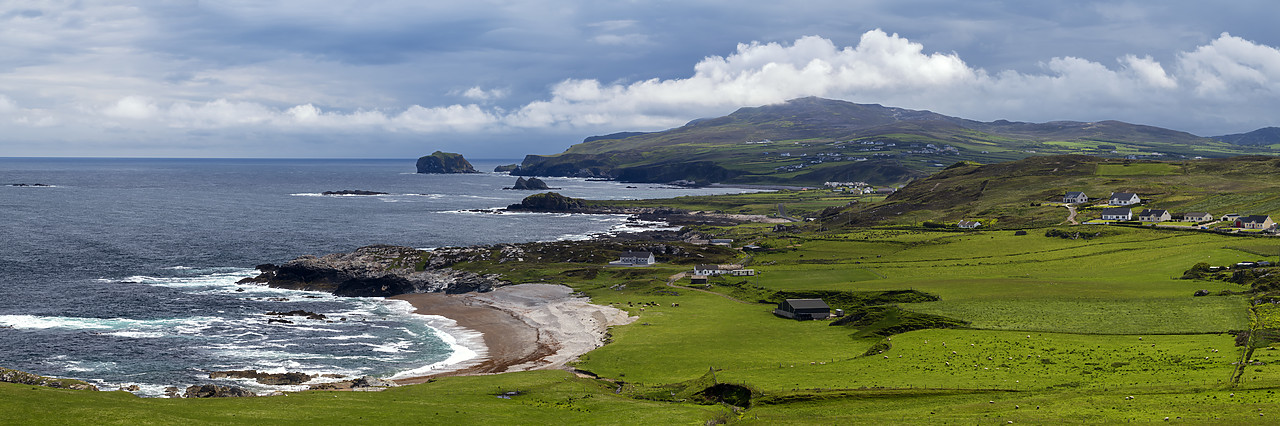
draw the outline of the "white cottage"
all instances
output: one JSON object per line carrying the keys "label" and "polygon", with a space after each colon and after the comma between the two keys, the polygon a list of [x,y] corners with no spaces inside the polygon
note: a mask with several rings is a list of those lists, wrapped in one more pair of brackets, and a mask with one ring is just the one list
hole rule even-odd
{"label": "white cottage", "polygon": [[630,251],[624,252],[620,255],[620,260],[615,263],[620,264],[638,266],[647,266],[656,263],[654,255],[650,252],[645,252]]}
{"label": "white cottage", "polygon": [[1070,191],[1066,193],[1063,199],[1063,203],[1073,204],[1076,203],[1084,203],[1088,202],[1088,197],[1084,192],[1076,191]]}
{"label": "white cottage", "polygon": [[1141,200],[1135,193],[1120,192],[1122,193],[1112,193],[1108,204],[1121,206],[1137,204],[1141,202]]}
{"label": "white cottage", "polygon": [[1108,208],[1103,210],[1102,215],[1102,220],[1128,221],[1132,219],[1132,211],[1128,208]]}
{"label": "white cottage", "polygon": [[1162,222],[1171,220],[1171,216],[1167,210],[1157,209],[1144,209],[1139,214],[1139,221],[1148,222]]}

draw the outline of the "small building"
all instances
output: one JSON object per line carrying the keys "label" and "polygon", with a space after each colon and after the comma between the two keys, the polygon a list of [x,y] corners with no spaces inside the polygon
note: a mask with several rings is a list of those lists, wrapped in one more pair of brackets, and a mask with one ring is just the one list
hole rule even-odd
{"label": "small building", "polygon": [[778,307],[773,312],[774,314],[781,317],[800,320],[809,320],[826,319],[830,317],[830,308],[822,299],[787,299],[779,303]]}
{"label": "small building", "polygon": [[973,229],[982,226],[980,222],[976,221],[960,220],[957,225],[959,228],[968,229]]}
{"label": "small building", "polygon": [[1206,212],[1190,212],[1188,213],[1183,213],[1180,220],[1184,222],[1202,222],[1213,221],[1215,217],[1211,214]]}
{"label": "small building", "polygon": [[646,266],[656,263],[654,256],[651,252],[645,252],[629,251],[621,253],[619,261],[613,263],[617,265]]}
{"label": "small building", "polygon": [[1275,224],[1271,218],[1267,215],[1252,215],[1240,217],[1234,222],[1234,227],[1246,229],[1257,229],[1259,230],[1272,228]]}
{"label": "small building", "polygon": [[1157,209],[1144,209],[1139,214],[1139,221],[1148,222],[1162,222],[1171,220],[1171,215],[1167,210]]}
{"label": "small building", "polygon": [[700,275],[709,277],[718,275],[723,274],[729,272],[728,270],[721,269],[719,265],[700,264],[695,266],[693,273],[695,275]]}
{"label": "small building", "polygon": [[1084,203],[1088,202],[1088,197],[1084,192],[1078,191],[1068,191],[1063,199],[1063,203],[1073,204],[1074,203]]}
{"label": "small building", "polygon": [[1230,213],[1223,215],[1220,219],[1220,221],[1225,222],[1233,222],[1236,220],[1241,217],[1241,215],[1234,213]]}
{"label": "small building", "polygon": [[1121,192],[1119,193],[1112,193],[1107,204],[1121,206],[1137,204],[1141,202],[1141,200],[1136,194],[1132,193]]}
{"label": "small building", "polygon": [[1108,208],[1103,210],[1102,215],[1102,220],[1127,221],[1132,220],[1132,210],[1128,208]]}
{"label": "small building", "polygon": [[730,271],[730,276],[755,276],[757,272],[753,269],[735,269]]}
{"label": "small building", "polygon": [[691,278],[691,284],[700,285],[704,285],[708,283],[708,277],[704,275],[692,275]]}
{"label": "small building", "polygon": [[732,244],[733,240],[731,239],[711,239],[710,242],[711,245],[715,245],[728,246]]}

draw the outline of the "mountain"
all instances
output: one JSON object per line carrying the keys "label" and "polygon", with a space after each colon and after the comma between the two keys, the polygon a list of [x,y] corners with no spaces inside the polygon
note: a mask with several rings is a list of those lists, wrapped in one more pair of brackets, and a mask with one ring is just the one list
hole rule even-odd
{"label": "mountain", "polygon": [[1225,157],[1259,152],[1259,148],[1247,148],[1174,130],[1114,121],[1029,123],[1005,121],[981,122],[924,111],[809,97],[772,105],[742,108],[727,116],[694,120],[681,127],[653,133],[632,132],[590,137],[557,155],[529,155],[513,174],[528,176],[566,176],[608,178],[637,182],[662,182],[675,181],[808,185],[852,179],[880,185],[901,183],[927,176],[956,161],[995,163],[1042,155],[1081,154],[1110,157],[1160,158]]}
{"label": "mountain", "polygon": [[1280,128],[1276,127],[1267,127],[1245,133],[1217,136],[1213,137],[1213,139],[1236,145],[1255,146],[1280,145]]}

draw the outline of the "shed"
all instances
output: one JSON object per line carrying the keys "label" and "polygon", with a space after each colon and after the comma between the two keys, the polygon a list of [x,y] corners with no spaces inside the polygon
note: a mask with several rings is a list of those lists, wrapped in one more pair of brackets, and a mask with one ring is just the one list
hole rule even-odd
{"label": "shed", "polygon": [[830,317],[830,307],[821,299],[787,299],[779,303],[778,307],[773,311],[775,315],[786,318],[801,320],[806,320],[825,319]]}

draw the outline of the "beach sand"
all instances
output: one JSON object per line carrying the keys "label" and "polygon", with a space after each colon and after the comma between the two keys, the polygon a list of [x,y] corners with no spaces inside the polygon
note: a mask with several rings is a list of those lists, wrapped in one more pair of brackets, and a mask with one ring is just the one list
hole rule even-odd
{"label": "beach sand", "polygon": [[566,363],[602,345],[609,326],[627,324],[635,320],[624,311],[608,306],[592,305],[585,297],[574,297],[570,288],[561,285],[543,284],[520,284],[500,287],[488,293],[443,294],[436,293],[399,295],[392,298],[410,302],[419,314],[444,316],[455,321],[459,327],[482,333],[485,348],[471,348],[481,355],[476,359],[461,363],[458,368],[424,376],[395,380],[400,384],[422,383],[431,377],[486,374],[539,369],[563,368]]}

